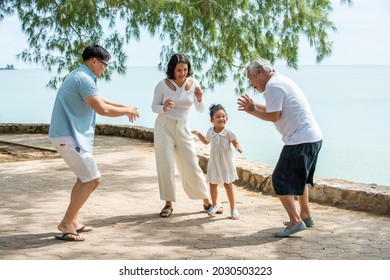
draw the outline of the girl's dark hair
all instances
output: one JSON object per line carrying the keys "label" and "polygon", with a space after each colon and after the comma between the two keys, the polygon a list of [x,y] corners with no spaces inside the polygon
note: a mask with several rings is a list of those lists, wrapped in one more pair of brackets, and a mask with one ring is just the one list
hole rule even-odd
{"label": "girl's dark hair", "polygon": [[222,110],[225,112],[225,113],[227,117],[227,114],[225,108],[220,104],[212,104],[209,108],[210,114],[210,118],[214,118],[213,117],[217,111]]}
{"label": "girl's dark hair", "polygon": [[92,46],[88,46],[83,52],[82,55],[83,61],[85,61],[91,58],[97,58],[104,61],[108,61],[111,57],[110,53],[105,49],[102,47],[98,45],[90,45]]}
{"label": "girl's dark hair", "polygon": [[175,68],[178,63],[183,63],[187,64],[188,70],[187,77],[189,77],[193,74],[192,71],[191,64],[189,60],[185,55],[181,54],[174,54],[171,58],[169,62],[167,67],[166,74],[169,79],[175,79],[174,72]]}

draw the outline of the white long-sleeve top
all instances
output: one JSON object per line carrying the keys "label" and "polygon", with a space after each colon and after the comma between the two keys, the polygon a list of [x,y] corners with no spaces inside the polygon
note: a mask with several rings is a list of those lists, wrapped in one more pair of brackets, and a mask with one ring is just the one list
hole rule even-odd
{"label": "white long-sleeve top", "polygon": [[[204,112],[204,106],[203,101],[199,102],[194,95],[195,87],[199,86],[199,82],[193,78],[187,78],[181,87],[178,87],[174,81],[170,80],[171,84],[175,86],[176,90],[172,90],[167,84],[165,79],[161,80],[156,86],[154,92],[154,96],[152,104],[152,112],[159,114],[163,114],[171,119],[178,120],[182,120],[187,121],[188,119],[189,111],[193,103],[197,112]],[[174,107],[165,112],[163,111],[164,103],[168,98],[172,98],[172,100],[175,105]],[[186,85],[190,79],[193,79],[193,83],[189,89],[185,90]]]}

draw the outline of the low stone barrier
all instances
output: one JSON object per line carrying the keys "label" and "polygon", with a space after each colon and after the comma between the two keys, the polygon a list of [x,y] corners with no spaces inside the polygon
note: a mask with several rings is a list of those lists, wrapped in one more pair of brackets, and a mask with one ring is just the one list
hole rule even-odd
{"label": "low stone barrier", "polygon": [[[310,201],[318,203],[340,207],[353,210],[360,210],[382,215],[390,215],[390,186],[382,186],[374,184],[366,184],[337,179],[332,179],[316,177],[314,187],[310,186]],[[275,195],[272,185],[272,180],[271,175],[273,171],[273,167],[243,158],[236,158],[237,171],[239,178],[235,184],[246,188],[250,190],[269,195]],[[98,124],[96,127],[96,134],[102,135],[128,137],[140,139],[146,141],[153,142],[153,129],[138,126],[118,125]],[[49,124],[0,124],[0,133],[15,133],[48,134]],[[202,145],[198,145],[198,151],[199,163],[203,171],[206,172],[208,160],[208,151]]]}

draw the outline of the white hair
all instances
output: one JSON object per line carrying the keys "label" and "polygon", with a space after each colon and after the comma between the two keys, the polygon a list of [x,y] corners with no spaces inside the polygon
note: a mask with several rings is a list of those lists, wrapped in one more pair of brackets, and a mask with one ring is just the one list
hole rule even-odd
{"label": "white hair", "polygon": [[247,66],[247,70],[250,75],[256,74],[257,71],[260,70],[266,73],[275,72],[275,71],[269,62],[263,58],[260,57],[255,59]]}

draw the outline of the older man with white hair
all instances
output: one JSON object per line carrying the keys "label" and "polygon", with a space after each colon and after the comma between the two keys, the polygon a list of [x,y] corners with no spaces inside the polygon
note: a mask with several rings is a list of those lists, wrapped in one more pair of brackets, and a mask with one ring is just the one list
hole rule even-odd
{"label": "older man with white hair", "polygon": [[[238,110],[244,111],[265,121],[273,122],[276,128],[281,134],[284,145],[272,176],[273,187],[289,217],[289,221],[285,222],[286,228],[275,233],[275,237],[286,237],[314,225],[314,220],[310,213],[307,183],[313,185],[313,179],[319,152],[322,145],[322,132],[313,115],[306,98],[297,84],[287,77],[275,71],[268,61],[260,57],[252,61],[247,68],[247,76],[253,88],[265,95],[265,104],[256,103],[246,94],[240,97],[237,102],[239,106]],[[300,209],[299,214],[295,205],[294,196],[298,198]]]}

